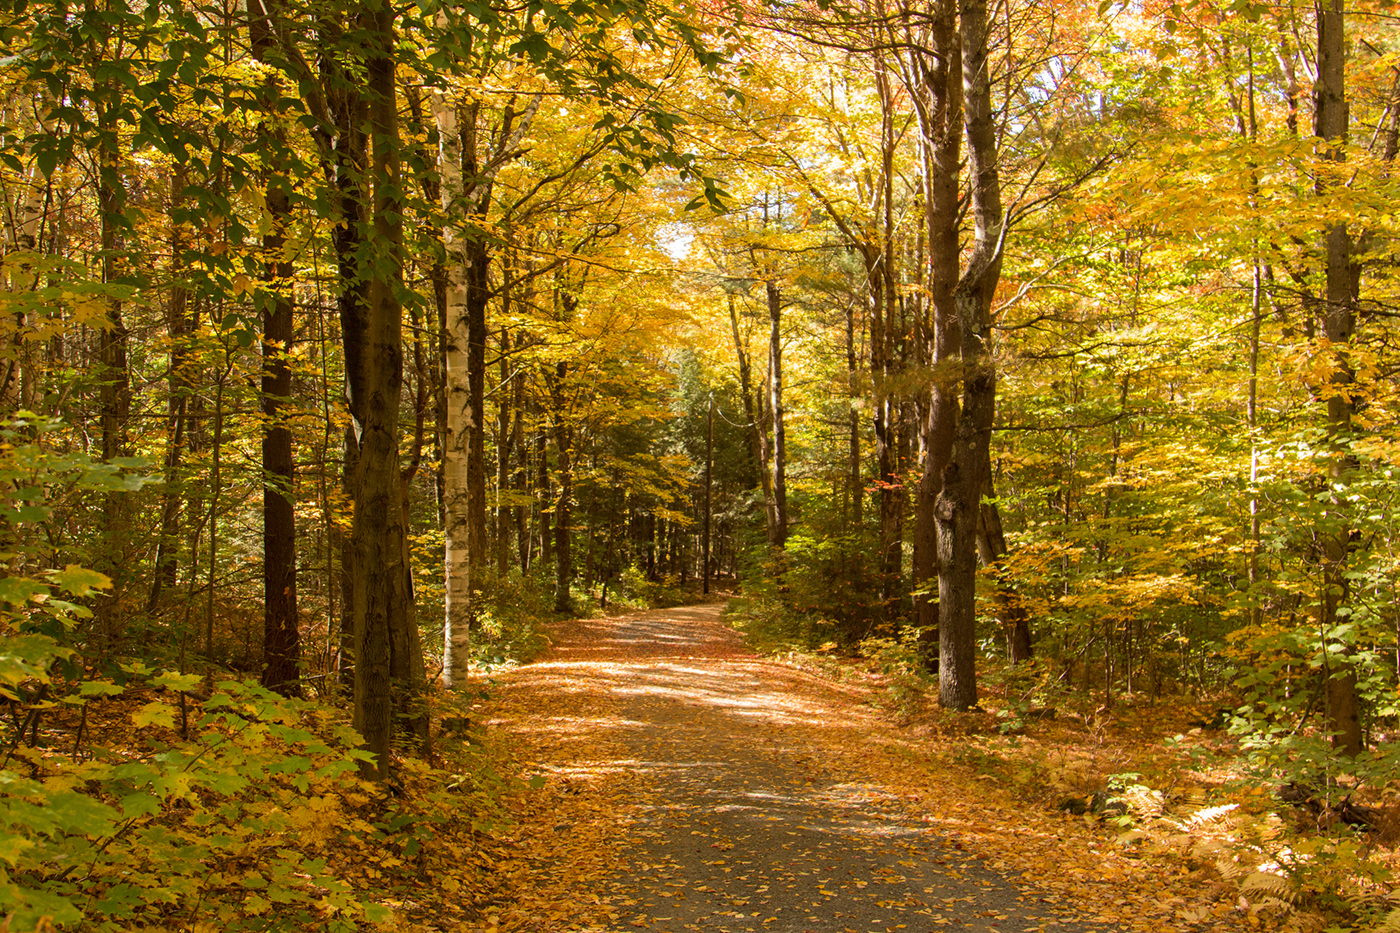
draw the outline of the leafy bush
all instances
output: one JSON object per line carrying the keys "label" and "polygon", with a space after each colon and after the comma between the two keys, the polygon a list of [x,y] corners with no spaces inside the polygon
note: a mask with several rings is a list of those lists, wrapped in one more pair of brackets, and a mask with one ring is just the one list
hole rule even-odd
{"label": "leafy bush", "polygon": [[[553,578],[541,572],[522,574],[515,571],[505,577],[494,577],[485,584],[482,595],[479,636],[474,640],[473,649],[477,662],[489,666],[517,662],[527,662],[540,654],[549,644],[540,627],[543,620],[553,619]],[[441,646],[440,630],[436,643]]]}
{"label": "leafy bush", "polygon": [[936,692],[936,678],[930,676],[923,658],[923,649],[919,643],[917,630],[907,629],[898,637],[873,637],[862,640],[858,646],[861,654],[875,662],[887,679],[883,701],[901,717],[910,717],[922,711],[931,692]]}
{"label": "leafy bush", "polygon": [[760,646],[815,648],[831,643],[848,648],[865,638],[888,633],[879,631],[880,608],[878,583],[867,561],[867,553],[874,554],[860,535],[818,535],[794,533],[784,551],[764,551],[744,569],[744,604],[731,612],[738,625]]}
{"label": "leafy bush", "polygon": [[[115,711],[136,733],[121,750],[83,746],[81,725],[68,755],[11,736],[0,779],[0,857],[6,870],[0,888],[0,911],[11,915],[14,929],[32,929],[45,917],[58,924],[108,931],[177,920],[182,927],[202,921],[229,930],[267,929],[274,911],[279,924],[351,930],[357,918],[377,913],[359,904],[351,888],[328,869],[325,852],[332,842],[356,826],[347,815],[347,797],[360,788],[352,775],[365,756],[349,726],[305,701],[284,699],[253,684],[224,680],[198,704],[190,696],[203,687],[199,675],[154,674],[129,664],[130,687],[99,679],[65,686],[62,702],[81,709],[80,722]],[[0,658],[5,683],[36,679],[32,672],[61,656],[55,651],[48,657]],[[143,694],[157,697],[137,705]]]}
{"label": "leafy bush", "polygon": [[[684,604],[687,600],[687,596],[674,579],[649,580],[644,569],[634,564],[624,569],[620,575],[616,585],[616,593],[620,600],[642,608],[668,608]],[[610,600],[614,598],[610,593]]]}

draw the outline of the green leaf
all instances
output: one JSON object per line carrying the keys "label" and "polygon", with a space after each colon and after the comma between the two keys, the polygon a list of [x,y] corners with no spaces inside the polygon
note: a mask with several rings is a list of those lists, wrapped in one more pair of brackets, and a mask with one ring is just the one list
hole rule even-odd
{"label": "green leaf", "polygon": [[139,728],[156,725],[170,728],[174,728],[174,710],[164,702],[158,700],[145,705],[132,714],[132,721]]}
{"label": "green leaf", "polygon": [[181,674],[172,672],[168,672],[157,676],[153,680],[154,685],[176,691],[184,691],[191,690],[201,682],[201,675],[193,673]]}
{"label": "green leaf", "polygon": [[394,913],[392,909],[382,904],[372,902],[364,904],[365,917],[369,922],[377,924],[388,924],[392,922],[394,918]]}
{"label": "green leaf", "polygon": [[17,606],[26,604],[32,597],[49,592],[48,585],[40,581],[28,577],[6,576],[0,578],[0,601]]}
{"label": "green leaf", "polygon": [[112,589],[112,580],[102,573],[69,563],[63,570],[50,572],[49,576],[62,590],[78,597],[88,596],[98,590]]}
{"label": "green leaf", "polygon": [[51,177],[59,162],[59,153],[55,147],[47,146],[36,152],[36,158],[39,169],[46,176]]}

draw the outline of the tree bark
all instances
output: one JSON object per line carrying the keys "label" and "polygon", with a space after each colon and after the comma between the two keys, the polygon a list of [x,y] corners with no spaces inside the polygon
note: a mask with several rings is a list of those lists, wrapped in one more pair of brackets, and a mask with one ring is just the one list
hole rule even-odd
{"label": "tree bark", "polygon": [[569,419],[565,399],[565,383],[568,376],[568,363],[560,361],[552,377],[546,372],[552,404],[551,418],[553,425],[556,451],[555,472],[558,491],[553,511],[553,527],[555,574],[555,612],[566,613],[572,611],[571,586],[573,574],[571,539],[571,521],[573,476],[572,463],[573,429]]}
{"label": "tree bark", "polygon": [[535,512],[538,519],[538,531],[540,543],[540,559],[549,565],[553,559],[553,540],[551,530],[551,512],[547,504],[550,497],[550,475],[548,453],[548,428],[542,423],[536,434],[535,442],[536,458],[538,469]]}
{"label": "tree bark", "polygon": [[964,110],[974,227],[972,256],[953,293],[960,335],[960,358],[963,382],[962,403],[954,439],[952,457],[944,470],[945,483],[936,503],[939,563],[940,703],[948,708],[965,709],[976,704],[975,635],[976,533],[981,514],[981,496],[987,484],[986,470],[995,411],[996,375],[991,346],[991,303],[1000,274],[1003,221],[994,124],[992,119],[987,46],[987,8],[985,0],[961,0],[959,17]]}
{"label": "tree bark", "polygon": [[764,509],[768,544],[776,544],[777,528],[775,501],[773,496],[771,476],[768,469],[767,436],[762,417],[755,404],[751,366],[741,335],[734,296],[728,295],[728,305],[732,334],[739,370],[741,399],[744,406],[751,452],[756,472],[759,477]]}
{"label": "tree bark", "polygon": [[[1029,617],[1023,602],[1005,577],[1005,569],[1001,562],[1008,550],[998,508],[993,502],[981,502],[977,547],[982,566],[993,569],[996,575],[995,592],[999,614],[1007,644],[1008,659],[1013,665],[1030,660],[1032,656],[1032,643]],[[992,494],[989,464],[984,473],[988,478],[987,495]]]}
{"label": "tree bark", "polygon": [[480,131],[481,101],[468,100],[465,119],[458,124],[456,103],[436,94],[434,108],[440,125],[443,208],[450,218],[443,237],[449,256],[449,292],[446,341],[447,435],[443,475],[448,545],[447,596],[443,682],[450,687],[458,685],[469,656],[471,630],[477,625],[473,575],[486,568],[485,378],[486,312],[492,296],[489,278],[493,255],[483,226],[491,209],[496,172],[515,155],[519,142],[531,125],[542,98],[537,92],[520,112],[507,103],[492,151]]}
{"label": "tree bark", "polygon": [[772,482],[774,509],[774,524],[773,543],[780,548],[785,547],[788,531],[788,507],[786,489],[786,433],[783,391],[781,316],[782,312],[781,292],[772,278],[765,280],[765,293],[770,325],[769,350],[769,402],[773,435]]}
{"label": "tree bark", "polygon": [[898,298],[894,274],[894,158],[897,144],[893,92],[885,69],[877,68],[876,81],[881,100],[881,169],[876,202],[882,204],[880,241],[865,243],[867,276],[871,305],[871,371],[876,384],[875,409],[876,458],[879,475],[880,529],[880,571],[882,613],[886,621],[894,624],[901,614],[904,529],[906,498],[900,467],[902,392],[896,393],[894,383],[903,366],[896,357],[895,347],[902,327],[895,314]]}
{"label": "tree bark", "polygon": [[[169,361],[167,413],[167,450],[165,460],[159,540],[151,589],[147,603],[147,612],[156,612],[166,590],[174,588],[177,581],[179,537],[184,498],[181,486],[183,456],[186,444],[188,402],[193,385],[190,341],[194,328],[193,316],[190,312],[190,290],[180,278],[186,234],[181,224],[171,223],[171,269],[172,281],[166,316],[166,324],[171,346]],[[178,166],[171,174],[171,212],[184,203],[185,170]]]}
{"label": "tree bark", "polygon": [[[1351,237],[1344,220],[1325,229],[1325,307],[1323,323],[1328,352],[1334,356],[1326,397],[1327,434],[1332,447],[1329,487],[1335,491],[1329,507],[1333,527],[1321,533],[1323,564],[1323,590],[1320,601],[1327,708],[1333,732],[1332,746],[1350,757],[1364,750],[1356,674],[1349,643],[1334,634],[1351,595],[1346,566],[1353,520],[1343,491],[1357,466],[1349,444],[1355,406],[1352,390],[1356,375],[1348,352],[1355,333],[1355,287],[1357,279],[1353,265]],[[1318,6],[1318,77],[1315,89],[1315,135],[1324,141],[1326,162],[1343,162],[1348,120],[1345,81],[1344,17],[1342,0],[1331,0]],[[1328,187],[1331,179],[1319,175],[1317,186],[1320,192]]]}
{"label": "tree bark", "polygon": [[[961,116],[960,50],[954,27],[953,4],[942,4],[928,23],[928,35],[920,37],[906,24],[903,37],[910,49],[900,60],[902,79],[910,92],[919,126],[920,171],[925,215],[929,320],[925,323],[926,357],[931,364],[931,384],[920,429],[924,460],[916,493],[913,579],[916,625],[927,634],[939,627],[939,605],[932,597],[940,571],[936,510],[945,468],[950,461],[959,413],[957,387],[960,375],[955,362],[961,345],[960,323],[954,299],[959,263],[959,186],[962,132]],[[923,52],[925,47],[941,54]]]}
{"label": "tree bark", "polygon": [[855,305],[853,301],[846,306],[846,343],[848,390],[851,398],[848,414],[848,448],[847,485],[850,509],[848,530],[853,534],[859,534],[864,525],[864,493],[861,462],[861,420],[857,405],[860,355],[856,351]]}
{"label": "tree bark", "polygon": [[[513,447],[511,430],[512,384],[509,369],[511,338],[507,328],[501,327],[500,332],[499,361],[499,377],[496,392],[497,407],[496,430],[496,480],[497,494],[494,520],[495,532],[496,571],[499,578],[504,579],[509,571],[510,540],[512,523],[509,503],[511,474],[510,465]],[[508,284],[502,294],[503,314],[509,314],[509,289]]]}
{"label": "tree bark", "polygon": [[472,573],[470,471],[472,400],[469,354],[470,337],[467,312],[469,267],[467,243],[454,217],[463,209],[464,193],[462,139],[455,102],[435,89],[431,100],[439,135],[439,167],[444,224],[442,236],[447,257],[445,318],[446,328],[443,335],[446,409],[442,474],[445,547],[445,608],[442,682],[448,689],[464,689],[469,666],[474,610],[472,592]]}
{"label": "tree bark", "polygon": [[[278,166],[279,154],[287,149],[286,131],[268,125],[269,116],[259,124],[257,139],[269,166],[263,179],[270,228],[262,238],[263,287],[258,297],[262,314],[261,351],[264,365],[261,380],[263,488],[263,542],[264,624],[262,685],[286,696],[300,695],[300,640],[296,594],[296,528],[293,502],[294,466],[292,436],[283,412],[291,397],[292,374],[289,361],[294,337],[293,302],[291,296],[293,265],[286,253],[285,229],[291,218],[290,182]],[[248,0],[250,47],[255,60],[265,64],[275,42],[270,14],[261,0]],[[270,71],[263,84],[269,109],[278,96],[278,77]]]}
{"label": "tree bark", "polygon": [[713,468],[714,402],[712,395],[707,410],[706,457],[704,480],[702,562],[703,560],[702,594],[708,595],[710,591],[710,576]]}
{"label": "tree bark", "polygon": [[[97,147],[97,202],[100,230],[102,283],[112,289],[105,295],[106,312],[98,334],[99,394],[102,460],[108,461],[128,454],[128,425],[132,395],[128,357],[129,333],[123,319],[123,302],[116,292],[121,273],[118,255],[125,247],[121,233],[125,226],[122,215],[127,198],[121,171],[116,111],[121,101],[111,100],[99,106],[99,141]],[[119,625],[118,604],[130,574],[124,557],[130,545],[129,498],[116,491],[105,495],[101,536],[104,543],[98,565],[113,581],[110,597],[99,602],[95,619],[100,642],[106,645],[116,638]],[[108,87],[108,92],[120,97],[120,92]]]}
{"label": "tree bark", "polygon": [[[365,336],[369,327],[368,286],[362,270],[361,249],[365,243],[370,211],[366,191],[369,151],[365,94],[350,72],[334,56],[322,56],[320,82],[326,89],[327,106],[337,130],[326,166],[336,209],[336,222],[330,234],[337,265],[337,311],[340,324],[346,399],[350,421],[344,426],[341,483],[342,495],[352,509],[350,535],[341,534],[340,582],[343,611],[339,665],[341,686],[354,694],[355,684],[357,628],[364,617],[356,611],[363,580],[359,572],[358,546],[353,516],[359,493],[360,427],[365,422],[368,380]],[[318,29],[328,41],[343,41],[344,24],[328,17],[318,20]]]}
{"label": "tree bark", "polygon": [[357,341],[364,360],[363,420],[359,424],[358,497],[355,504],[354,537],[360,583],[355,592],[355,695],[354,724],[375,760],[364,765],[366,775],[383,781],[389,774],[394,715],[391,670],[391,638],[406,625],[407,599],[398,442],[398,422],[402,380],[402,311],[398,296],[402,287],[402,214],[394,50],[394,12],[385,0],[374,0],[359,17],[366,43],[365,84],[372,149],[371,176],[374,180],[374,207],[367,246],[370,260],[363,269],[367,285],[367,328],[359,335],[345,334],[346,342]]}

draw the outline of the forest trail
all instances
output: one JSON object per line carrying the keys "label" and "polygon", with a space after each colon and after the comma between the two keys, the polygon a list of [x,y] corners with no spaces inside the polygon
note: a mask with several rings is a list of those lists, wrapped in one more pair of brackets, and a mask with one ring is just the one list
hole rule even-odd
{"label": "forest trail", "polygon": [[[960,930],[981,931],[1179,930],[1197,928],[1180,922],[1183,903],[1151,872],[1136,880],[1120,858],[1079,840],[1080,856],[1058,854],[1084,825],[1052,816],[984,810],[978,798],[997,794],[976,781],[944,774],[917,746],[889,738],[899,731],[863,702],[862,689],[756,656],[719,620],[722,604],[709,604],[564,623],[553,631],[554,645],[545,659],[498,677],[487,705],[489,730],[523,745],[527,771],[546,777],[544,789],[527,797],[512,838],[521,857],[503,866],[500,902],[486,913],[484,929],[551,932],[628,930],[799,933]],[[1009,837],[1010,847],[996,852],[997,837]],[[1220,929],[1218,913],[1201,929]],[[1013,850],[1028,856],[1015,865]]]}

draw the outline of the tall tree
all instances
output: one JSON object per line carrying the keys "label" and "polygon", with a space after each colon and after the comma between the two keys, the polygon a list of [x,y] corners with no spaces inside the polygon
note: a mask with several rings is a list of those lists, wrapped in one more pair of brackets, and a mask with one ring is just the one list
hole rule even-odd
{"label": "tall tree", "polygon": [[[1331,358],[1331,371],[1325,393],[1327,434],[1332,450],[1328,481],[1332,494],[1327,525],[1320,533],[1323,567],[1320,625],[1324,638],[1327,713],[1332,724],[1334,746],[1352,757],[1363,749],[1356,671],[1344,638],[1335,634],[1343,619],[1349,598],[1348,557],[1354,520],[1346,500],[1346,489],[1358,464],[1350,446],[1355,404],[1354,395],[1355,371],[1349,355],[1356,328],[1355,311],[1358,268],[1353,262],[1351,238],[1344,218],[1332,221],[1324,231],[1325,279],[1323,326],[1327,353]],[[1334,167],[1345,159],[1348,118],[1345,78],[1346,67],[1343,0],[1326,0],[1318,6],[1317,24],[1318,48],[1315,92],[1315,132],[1322,148],[1322,164],[1316,184],[1320,195],[1339,182]]]}
{"label": "tall tree", "polygon": [[381,781],[390,774],[394,710],[391,670],[391,632],[407,624],[408,595],[398,445],[402,376],[403,202],[395,56],[397,33],[394,9],[386,0],[377,0],[356,17],[364,47],[366,134],[371,142],[369,176],[373,181],[371,222],[366,229],[367,262],[362,268],[366,296],[364,329],[345,332],[346,357],[361,360],[362,369],[351,383],[351,394],[360,398],[359,440],[355,479],[356,492],[352,544],[356,553],[356,583],[354,595],[355,664],[355,726],[375,758],[364,770]]}
{"label": "tall tree", "polygon": [[[263,181],[268,224],[262,239],[263,286],[256,296],[261,306],[263,371],[261,383],[263,474],[263,545],[264,623],[262,684],[287,696],[300,694],[300,634],[296,599],[297,565],[292,432],[285,419],[292,393],[291,353],[294,334],[292,287],[293,265],[287,250],[286,230],[291,218],[291,180],[284,164],[289,149],[286,131],[275,124],[280,96],[280,74],[270,69],[264,79],[263,118],[258,127],[257,143],[264,160]],[[255,61],[265,65],[275,46],[274,23],[263,0],[250,0],[248,7],[250,48]]]}

